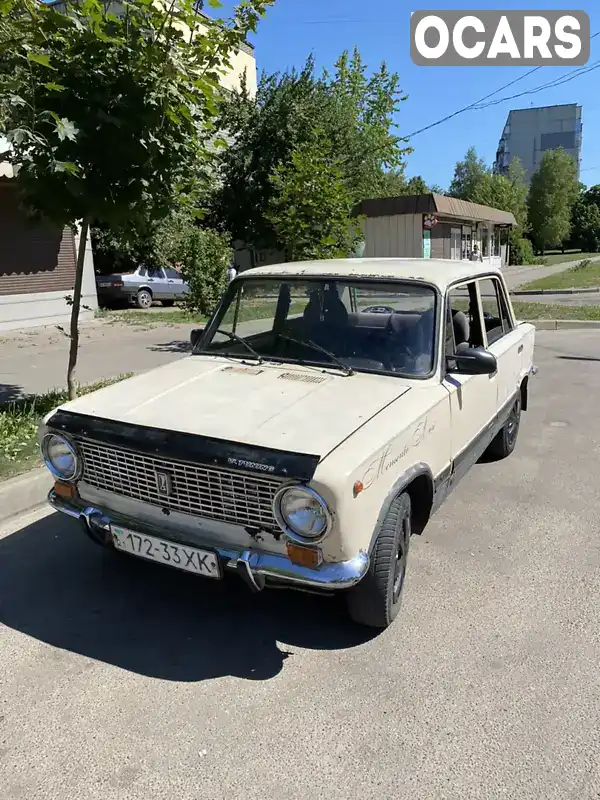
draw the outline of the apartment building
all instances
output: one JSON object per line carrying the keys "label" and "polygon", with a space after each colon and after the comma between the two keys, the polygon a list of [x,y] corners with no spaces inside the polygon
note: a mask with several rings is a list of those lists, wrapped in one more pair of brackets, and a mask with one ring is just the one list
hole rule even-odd
{"label": "apartment building", "polygon": [[579,174],[581,155],[582,131],[582,107],[576,104],[566,104],[515,110],[511,110],[506,121],[498,146],[494,168],[498,174],[505,174],[513,158],[518,157],[525,170],[527,183],[539,166],[544,152],[548,150],[562,148],[574,158]]}

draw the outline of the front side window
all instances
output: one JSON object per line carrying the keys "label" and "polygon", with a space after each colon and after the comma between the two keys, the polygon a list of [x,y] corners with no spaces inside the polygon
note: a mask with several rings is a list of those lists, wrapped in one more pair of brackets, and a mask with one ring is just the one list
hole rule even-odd
{"label": "front side window", "polygon": [[414,377],[430,375],[434,365],[436,293],[427,284],[396,281],[388,282],[317,278],[313,279],[248,278],[230,291],[216,318],[193,352],[247,359],[256,359],[305,364],[349,370],[379,372]]}

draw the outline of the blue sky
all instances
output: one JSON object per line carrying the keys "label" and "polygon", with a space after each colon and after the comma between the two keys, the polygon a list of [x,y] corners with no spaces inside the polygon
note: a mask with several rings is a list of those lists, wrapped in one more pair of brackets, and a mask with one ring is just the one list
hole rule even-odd
{"label": "blue sky", "polygon": [[[411,62],[409,51],[409,12],[421,9],[561,9],[586,10],[590,17],[592,34],[600,30],[600,3],[596,0],[522,0],[504,0],[500,3],[449,0],[410,5],[403,0],[284,0],[277,0],[251,41],[256,46],[257,69],[271,72],[302,65],[309,54],[313,53],[319,66],[331,66],[341,51],[357,46],[369,67],[375,67],[383,60],[400,75],[401,87],[410,96],[402,105],[397,119],[399,135],[406,135],[489,94],[528,71],[521,67],[418,67]],[[428,184],[448,185],[456,162],[472,144],[487,162],[492,163],[506,116],[511,108],[576,102],[583,106],[583,140],[581,181],[589,185],[600,182],[600,69],[558,87],[478,111],[471,111],[415,137],[411,142],[415,152],[407,159],[407,175],[421,174]],[[545,67],[499,94],[498,98],[530,89],[566,74],[570,68]],[[600,36],[593,40],[590,63],[600,58]],[[211,15],[224,15],[234,4],[233,0],[225,0],[223,9],[217,14],[204,5]]]}

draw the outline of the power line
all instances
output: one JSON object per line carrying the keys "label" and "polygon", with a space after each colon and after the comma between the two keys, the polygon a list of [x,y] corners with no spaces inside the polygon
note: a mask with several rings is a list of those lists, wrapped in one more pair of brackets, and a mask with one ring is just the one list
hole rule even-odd
{"label": "power line", "polygon": [[585,68],[580,68],[570,73],[547,83],[523,92],[509,96],[481,105],[475,105],[475,110],[480,110],[492,106],[497,105],[503,102],[531,94],[535,94],[548,88],[553,88],[569,82],[582,75],[600,68],[600,60]]}
{"label": "power line", "polygon": [[[496,100],[480,106],[486,100],[535,72],[545,65],[541,65],[530,70],[518,78],[501,87],[497,90],[474,102],[410,134],[405,138],[410,139],[417,135],[437,126],[469,110],[479,110],[528,94],[534,94],[546,88],[552,88],[575,78],[582,74],[592,71],[600,66],[600,62],[594,62],[594,65],[588,68],[583,67],[577,68],[559,78],[528,91]],[[600,31],[598,31],[589,38],[593,39],[600,35]]]}
{"label": "power line", "polygon": [[541,65],[530,70],[519,77],[491,93],[476,101],[429,125],[410,134],[407,138],[409,139],[438,125],[446,121],[475,107],[480,103],[520,81],[527,77],[541,68]]}

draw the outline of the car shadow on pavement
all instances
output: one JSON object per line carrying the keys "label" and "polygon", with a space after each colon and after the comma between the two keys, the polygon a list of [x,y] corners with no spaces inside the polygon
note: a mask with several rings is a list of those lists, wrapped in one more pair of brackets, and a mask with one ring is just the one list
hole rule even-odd
{"label": "car shadow on pavement", "polygon": [[558,358],[562,360],[578,361],[593,362],[600,362],[600,357],[576,356],[563,355],[559,355]]}
{"label": "car shadow on pavement", "polygon": [[284,661],[294,655],[290,647],[331,650],[354,647],[373,639],[377,632],[355,626],[343,615],[341,598],[329,598],[275,589],[255,595],[235,576],[228,576],[222,581],[212,581],[101,549],[89,540],[76,521],[52,514],[0,540],[0,623],[42,642],[147,676],[176,681],[200,681],[229,675],[252,680],[269,680],[281,671]]}
{"label": "car shadow on pavement", "polygon": [[191,346],[190,341],[182,340],[177,340],[164,343],[159,343],[148,346],[148,350],[155,352],[163,352],[186,353],[191,351]]}

